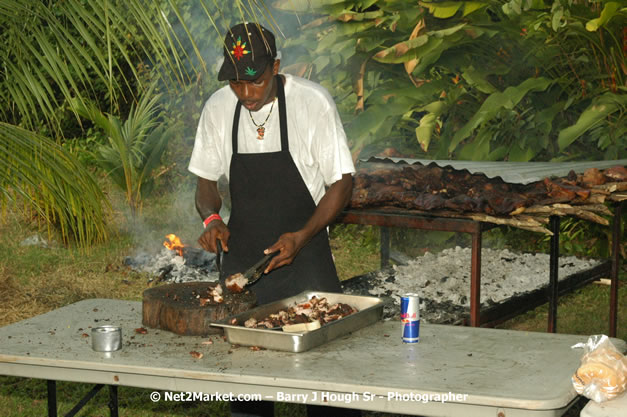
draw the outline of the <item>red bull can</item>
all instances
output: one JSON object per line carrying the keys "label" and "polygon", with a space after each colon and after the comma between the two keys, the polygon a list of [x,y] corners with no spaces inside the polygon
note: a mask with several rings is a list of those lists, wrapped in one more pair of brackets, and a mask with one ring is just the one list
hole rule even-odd
{"label": "red bull can", "polygon": [[413,293],[409,293],[401,297],[401,312],[400,316],[402,325],[402,341],[405,343],[415,343],[419,342],[419,329],[420,325],[419,302],[419,296]]}

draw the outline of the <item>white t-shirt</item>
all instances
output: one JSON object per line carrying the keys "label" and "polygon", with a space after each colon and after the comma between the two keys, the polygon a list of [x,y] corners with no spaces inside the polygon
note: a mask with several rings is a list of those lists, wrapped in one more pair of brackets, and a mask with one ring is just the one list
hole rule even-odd
{"label": "white t-shirt", "polygon": [[[317,205],[325,192],[325,187],[341,179],[342,175],[355,173],[355,169],[340,118],[333,100],[328,92],[322,86],[302,78],[286,74],[285,90],[288,132],[290,153],[312,197]],[[206,102],[199,123],[192,154],[188,170],[198,176],[215,182],[224,174],[228,181],[232,150],[232,127],[237,98],[228,85],[215,92]],[[265,135],[263,140],[257,139],[257,128],[253,123],[248,110],[242,106],[239,120],[238,149],[239,153],[262,153],[279,151],[281,147],[278,99],[265,125]],[[272,103],[268,103],[257,112],[252,112],[252,116],[258,125],[262,124],[270,112]]]}

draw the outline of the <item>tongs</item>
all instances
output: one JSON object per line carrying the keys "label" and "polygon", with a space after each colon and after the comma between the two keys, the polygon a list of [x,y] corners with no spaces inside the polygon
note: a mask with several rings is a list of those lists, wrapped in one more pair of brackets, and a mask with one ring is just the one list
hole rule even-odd
{"label": "tongs", "polygon": [[244,286],[248,286],[260,279],[265,269],[269,264],[272,257],[276,255],[279,252],[274,252],[264,256],[264,257],[242,274],[246,278],[247,282]]}
{"label": "tongs", "polygon": [[216,261],[215,259],[216,266],[218,273],[218,277],[221,282],[222,278],[222,274],[221,261],[222,249],[221,242],[220,240],[216,240],[216,250],[217,248],[216,255]]}

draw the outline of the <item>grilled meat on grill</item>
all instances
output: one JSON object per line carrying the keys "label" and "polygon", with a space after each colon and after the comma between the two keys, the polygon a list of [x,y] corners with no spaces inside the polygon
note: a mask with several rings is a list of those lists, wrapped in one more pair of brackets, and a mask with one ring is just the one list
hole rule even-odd
{"label": "grilled meat on grill", "polygon": [[473,174],[466,170],[456,170],[450,167],[443,168],[433,164],[426,166],[418,165],[394,166],[369,170],[367,166],[360,168],[355,176],[353,192],[350,204],[351,208],[371,208],[387,206],[426,211],[445,210],[457,212],[486,213],[492,215],[506,215],[518,209],[538,204],[548,204],[587,200],[591,193],[589,187],[611,181],[627,181],[627,170],[623,167],[613,167],[602,172],[594,169],[587,170],[582,176],[572,172],[565,178],[549,178],[528,184],[512,184],[504,182],[500,177],[490,178],[482,174]]}

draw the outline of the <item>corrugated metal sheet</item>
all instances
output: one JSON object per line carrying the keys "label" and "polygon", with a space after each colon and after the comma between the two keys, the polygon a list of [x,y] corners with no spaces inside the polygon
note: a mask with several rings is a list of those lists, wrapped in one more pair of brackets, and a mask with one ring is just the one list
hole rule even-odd
{"label": "corrugated metal sheet", "polygon": [[627,167],[627,159],[615,160],[569,162],[502,162],[480,161],[442,160],[431,160],[400,158],[379,158],[373,157],[366,160],[360,160],[360,163],[368,162],[389,162],[427,165],[434,163],[441,167],[450,166],[455,169],[460,170],[466,169],[473,174],[483,174],[490,178],[499,177],[508,183],[526,184],[542,180],[547,177],[565,177],[572,170],[579,174],[590,168],[604,169],[619,165]]}

